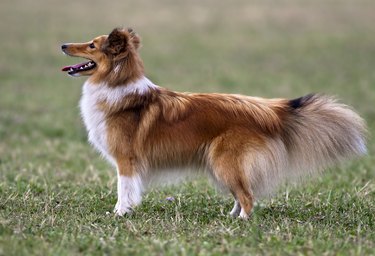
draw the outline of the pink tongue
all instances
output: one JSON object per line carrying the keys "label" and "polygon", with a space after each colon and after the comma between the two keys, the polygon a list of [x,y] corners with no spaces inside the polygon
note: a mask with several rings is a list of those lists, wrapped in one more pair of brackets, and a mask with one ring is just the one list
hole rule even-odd
{"label": "pink tongue", "polygon": [[61,71],[66,71],[70,70],[71,66],[66,66],[62,68]]}
{"label": "pink tongue", "polygon": [[85,63],[82,63],[73,65],[69,66],[66,66],[62,68],[62,71],[67,71],[71,69],[71,68],[75,69],[80,67],[81,66],[87,64]]}

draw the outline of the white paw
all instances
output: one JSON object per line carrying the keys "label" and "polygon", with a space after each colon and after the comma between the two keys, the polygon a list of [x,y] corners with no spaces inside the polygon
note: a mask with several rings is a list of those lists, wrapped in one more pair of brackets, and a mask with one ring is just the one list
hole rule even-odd
{"label": "white paw", "polygon": [[118,216],[122,216],[125,214],[131,214],[132,210],[136,205],[140,204],[142,197],[142,181],[140,176],[127,177],[119,175],[118,180],[118,187],[117,185],[118,192],[118,200],[114,209],[114,213]]}
{"label": "white paw", "polygon": [[241,208],[240,204],[236,201],[233,208],[230,213],[230,216],[234,218],[238,217],[240,213],[241,209]]}
{"label": "white paw", "polygon": [[239,216],[240,212],[239,210],[237,211],[233,211],[233,210],[228,214],[232,217],[235,218]]}
{"label": "white paw", "polygon": [[249,217],[249,216],[242,208],[241,211],[239,215],[239,218],[243,220],[247,220]]}
{"label": "white paw", "polygon": [[132,212],[132,208],[129,206],[127,206],[118,202],[117,201],[115,208],[114,207],[114,212],[116,216],[122,216],[126,214],[130,214]]}

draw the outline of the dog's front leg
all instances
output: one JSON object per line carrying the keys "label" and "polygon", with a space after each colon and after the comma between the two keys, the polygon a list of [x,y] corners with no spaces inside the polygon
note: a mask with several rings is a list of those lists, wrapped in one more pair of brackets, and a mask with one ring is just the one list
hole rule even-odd
{"label": "dog's front leg", "polygon": [[132,210],[136,205],[140,204],[142,197],[143,184],[141,176],[135,172],[131,172],[123,170],[124,166],[118,164],[117,172],[118,176],[117,186],[118,200],[115,207],[114,211],[116,215],[121,216],[132,211]]}

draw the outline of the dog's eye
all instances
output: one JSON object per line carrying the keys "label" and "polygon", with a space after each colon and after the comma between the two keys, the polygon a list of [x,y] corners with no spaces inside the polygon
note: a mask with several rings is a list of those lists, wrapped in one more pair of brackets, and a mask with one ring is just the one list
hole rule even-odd
{"label": "dog's eye", "polygon": [[95,47],[94,43],[90,43],[92,44],[89,44],[89,47],[92,49],[96,48]]}

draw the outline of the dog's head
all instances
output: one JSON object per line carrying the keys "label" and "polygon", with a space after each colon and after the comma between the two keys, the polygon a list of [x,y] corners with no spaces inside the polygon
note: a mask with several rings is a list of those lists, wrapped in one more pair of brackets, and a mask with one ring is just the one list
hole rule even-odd
{"label": "dog's head", "polygon": [[62,51],[69,56],[80,57],[87,59],[87,62],[64,67],[62,70],[73,76],[95,76],[96,80],[104,79],[119,83],[124,82],[125,77],[129,78],[143,72],[143,64],[139,57],[138,52],[140,45],[140,37],[131,29],[122,29],[116,28],[108,35],[99,36],[88,42],[84,43],[71,43],[62,45]]}

